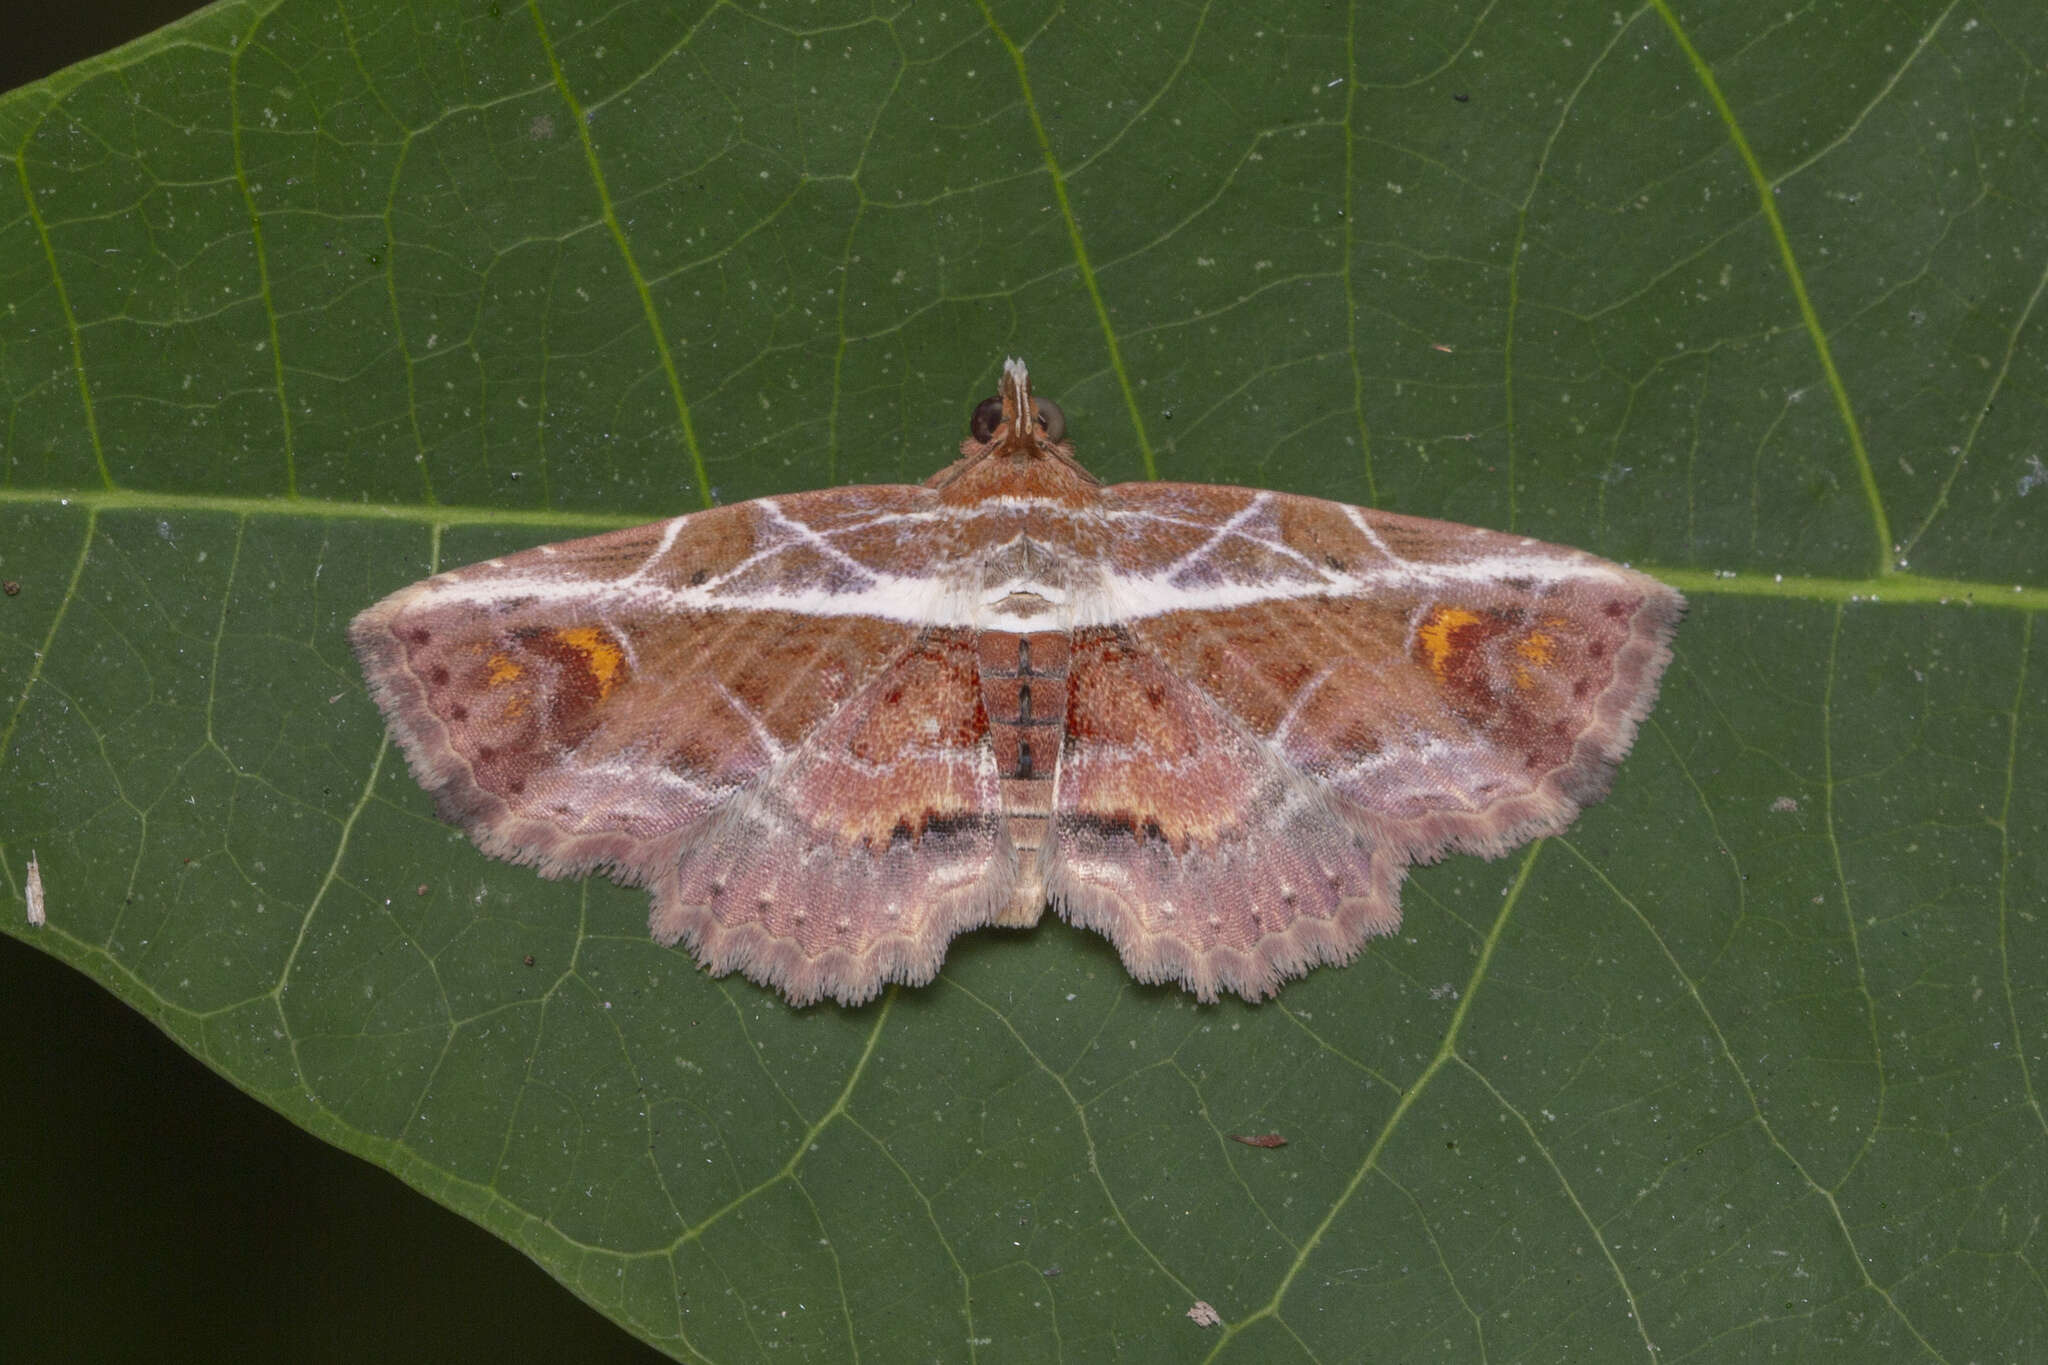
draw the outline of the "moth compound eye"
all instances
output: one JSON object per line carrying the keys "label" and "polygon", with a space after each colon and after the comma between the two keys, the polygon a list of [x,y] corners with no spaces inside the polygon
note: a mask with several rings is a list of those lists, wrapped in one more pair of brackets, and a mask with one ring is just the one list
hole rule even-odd
{"label": "moth compound eye", "polygon": [[1039,424],[1047,439],[1056,441],[1062,438],[1066,428],[1064,414],[1058,405],[1047,399],[1034,397],[1033,401]]}
{"label": "moth compound eye", "polygon": [[987,442],[1002,419],[1002,405],[999,397],[991,396],[981,401],[974,410],[970,420],[970,433],[974,440]]}

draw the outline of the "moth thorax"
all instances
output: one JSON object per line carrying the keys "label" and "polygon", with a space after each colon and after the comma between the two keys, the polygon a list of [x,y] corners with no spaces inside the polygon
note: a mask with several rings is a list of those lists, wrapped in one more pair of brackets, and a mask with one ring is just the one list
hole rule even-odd
{"label": "moth thorax", "polygon": [[1036,581],[1064,587],[1064,560],[1026,536],[1020,537],[989,552],[984,562],[983,573],[984,582],[992,586],[1028,587]]}

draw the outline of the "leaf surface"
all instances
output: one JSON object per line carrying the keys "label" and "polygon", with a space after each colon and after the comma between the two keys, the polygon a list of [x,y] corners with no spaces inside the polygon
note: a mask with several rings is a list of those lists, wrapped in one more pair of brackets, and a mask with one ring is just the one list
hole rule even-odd
{"label": "leaf surface", "polygon": [[[244,1090],[507,1238],[632,1332],[684,1359],[1218,1360],[2025,1357],[2048,1335],[2039,1242],[2048,1176],[2048,860],[2048,581],[2043,123],[2048,20],[2030,3],[1856,10],[1257,5],[1198,8],[550,5],[448,11],[234,3],[0,101],[14,196],[0,213],[0,573],[21,591],[0,601],[0,884],[19,906],[27,851],[42,855],[50,925],[6,929],[103,982]],[[938,983],[862,1008],[801,1010],[648,941],[645,894],[495,864],[442,824],[384,739],[342,634],[354,611],[437,567],[717,502],[838,482],[917,481],[946,460],[1006,354],[1024,354],[1096,473],[1270,486],[1529,533],[1638,563],[1693,597],[1662,698],[1609,798],[1566,833],[1494,864],[1458,857],[1411,878],[1402,933],[1254,1008],[1133,985],[1105,943],[1055,922],[959,940]]]}

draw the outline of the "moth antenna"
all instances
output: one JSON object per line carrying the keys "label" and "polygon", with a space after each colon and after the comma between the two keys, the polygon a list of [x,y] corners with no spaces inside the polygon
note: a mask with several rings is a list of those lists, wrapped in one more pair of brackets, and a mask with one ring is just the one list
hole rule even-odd
{"label": "moth antenna", "polygon": [[1008,438],[1003,444],[1009,448],[1037,448],[1038,431],[1027,368],[1022,358],[1007,358],[999,387],[1004,425],[1008,428]]}
{"label": "moth antenna", "polygon": [[1026,363],[1021,358],[1011,357],[1005,359],[1003,377],[998,387],[1004,400],[1004,414],[1006,419],[1013,420],[1020,414],[1030,411],[1030,383]]}

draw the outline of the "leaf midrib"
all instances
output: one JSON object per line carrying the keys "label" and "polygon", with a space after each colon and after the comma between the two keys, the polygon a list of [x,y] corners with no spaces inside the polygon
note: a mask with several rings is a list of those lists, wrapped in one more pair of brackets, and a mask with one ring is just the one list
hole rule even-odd
{"label": "leaf midrib", "polygon": [[[122,511],[196,513],[250,517],[291,517],[321,520],[374,520],[436,529],[458,526],[526,527],[582,535],[643,525],[676,513],[656,514],[355,502],[322,499],[178,494],[120,489],[84,492],[32,488],[0,488],[0,505],[77,508],[93,514]],[[2031,612],[2048,611],[2048,587],[1989,581],[1931,577],[1902,571],[1862,579],[1772,572],[1709,571],[1635,560],[1631,565],[1691,595],[1843,603],[2005,608]]]}

